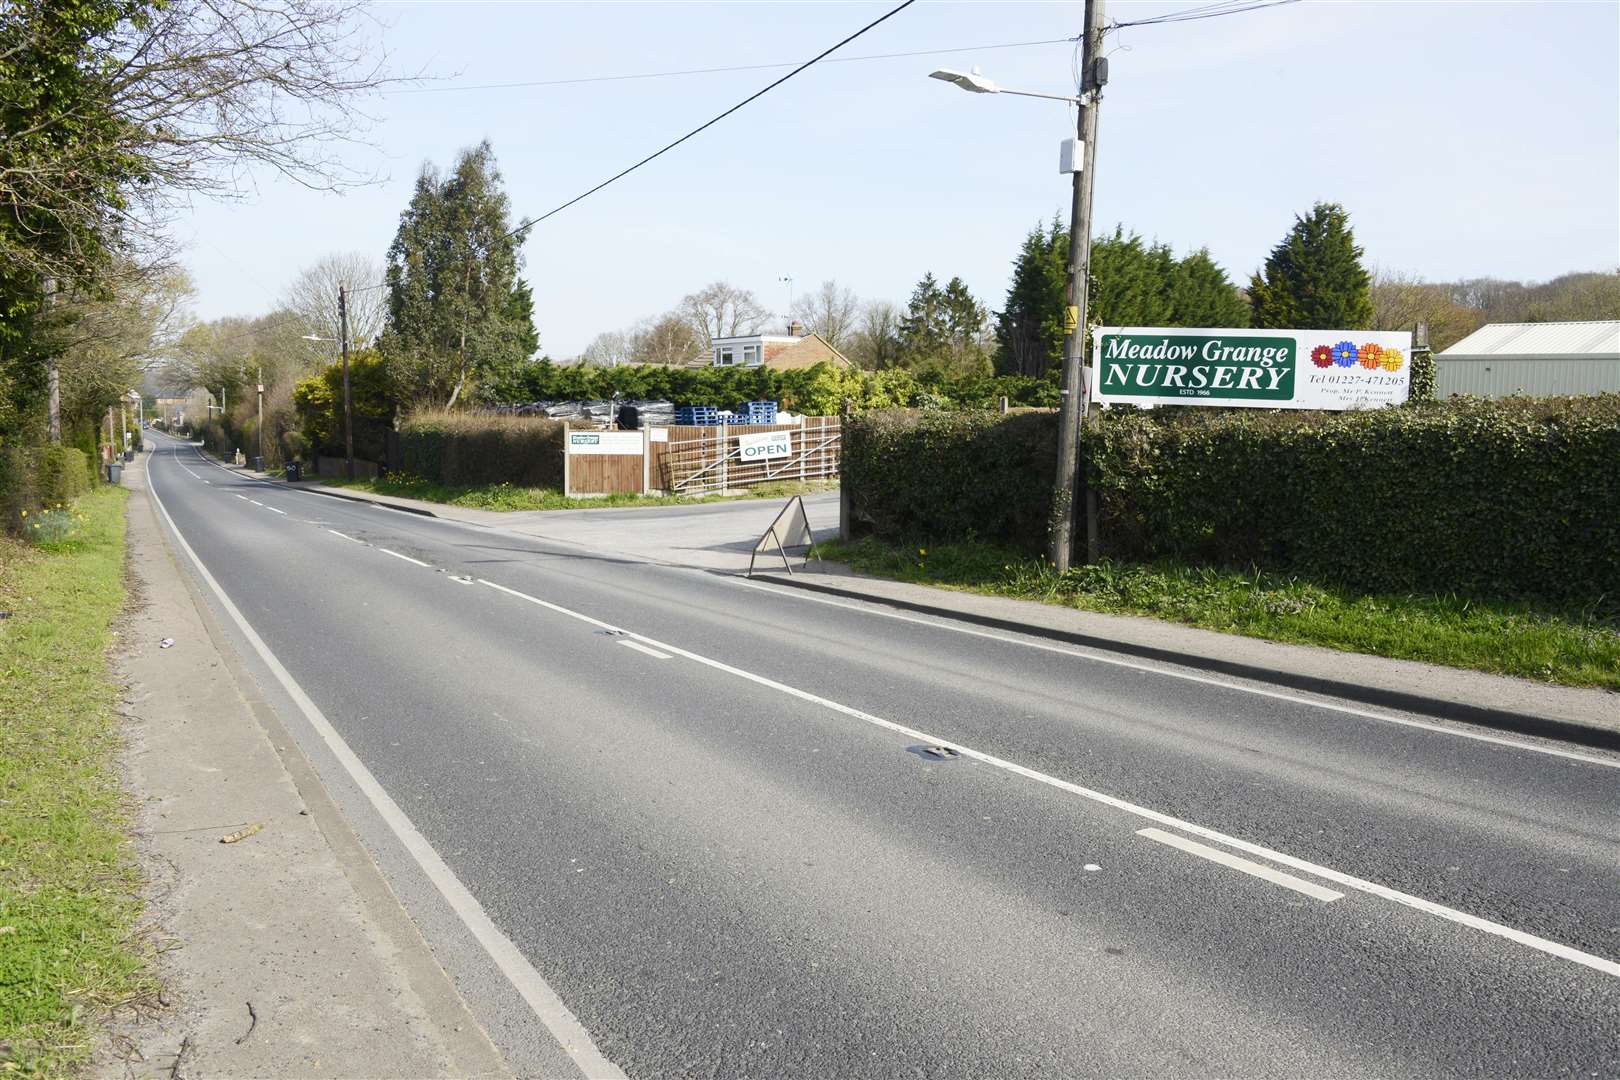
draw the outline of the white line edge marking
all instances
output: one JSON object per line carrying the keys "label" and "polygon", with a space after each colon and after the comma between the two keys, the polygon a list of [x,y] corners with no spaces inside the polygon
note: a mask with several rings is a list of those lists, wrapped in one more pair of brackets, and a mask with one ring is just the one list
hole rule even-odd
{"label": "white line edge marking", "polygon": [[801,589],[772,587],[728,575],[720,576],[736,585],[777,595],[1006,643],[1129,669],[1242,692],[1396,725],[1414,728],[1572,760],[1603,767],[1620,769],[1620,761],[1471,731],[1456,729],[1439,724],[1387,715],[1372,711],[1289,693],[1258,688],[1211,677],[1157,667],[1086,651],[1080,648],[1033,641],[813,595]]}
{"label": "white line edge marking", "polygon": [[1344,894],[1275,869],[1155,828],[1137,829],[1138,835],[1298,892],[1324,903],[1341,899]]}
{"label": "white line edge marking", "polygon": [[602,629],[616,630],[653,647],[930,745],[946,746],[966,757],[1159,824],[1214,841],[1226,846],[1431,915],[1490,934],[1611,976],[1620,977],[1620,963],[1357,877],[1168,815],[927,733],[747,671],[585,615],[485,579],[478,579],[483,585]]}
{"label": "white line edge marking", "polygon": [[368,546],[365,541],[330,528],[325,528],[325,530],[333,535],[338,536],[344,539],[364,546]]}
{"label": "white line edge marking", "polygon": [[432,568],[431,564],[416,559],[407,555],[384,548],[378,547],[375,549],[382,553],[408,562],[421,567],[428,568]]}
{"label": "white line edge marking", "polygon": [[223,608],[402,845],[503,974],[586,1076],[620,1079],[626,1075],[600,1052],[586,1029],[512,941],[492,921],[485,910],[346,743],[250,625],[187,542],[163,504],[148,471],[148,489],[179,544]]}
{"label": "white line edge marking", "polygon": [[628,639],[619,639],[618,644],[661,660],[672,659],[671,655],[641,644],[637,641]]}

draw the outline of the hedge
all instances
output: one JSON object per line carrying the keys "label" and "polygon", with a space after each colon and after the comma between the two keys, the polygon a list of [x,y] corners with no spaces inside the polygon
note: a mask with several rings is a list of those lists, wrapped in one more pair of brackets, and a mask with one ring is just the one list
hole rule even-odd
{"label": "hedge", "polygon": [[[1620,612],[1620,394],[1573,398],[1462,399],[1368,412],[1331,413],[1188,409],[1110,410],[1085,440],[1087,476],[1098,492],[1103,549],[1108,556],[1292,570],[1374,592],[1419,591],[1595,604]],[[844,434],[844,478],[857,518],[882,537],[908,541],[983,539],[1038,552],[1043,547],[1055,448],[1056,416],[880,412],[852,418]]]}
{"label": "hedge", "polygon": [[44,508],[67,504],[88,490],[93,479],[88,456],[80,449],[68,446],[18,447],[0,447],[0,530],[21,534],[24,510],[32,513]]}
{"label": "hedge", "polygon": [[415,414],[402,423],[399,433],[401,467],[407,474],[450,486],[478,486],[503,482],[524,487],[561,488],[563,481],[563,422],[544,418],[437,412]]}

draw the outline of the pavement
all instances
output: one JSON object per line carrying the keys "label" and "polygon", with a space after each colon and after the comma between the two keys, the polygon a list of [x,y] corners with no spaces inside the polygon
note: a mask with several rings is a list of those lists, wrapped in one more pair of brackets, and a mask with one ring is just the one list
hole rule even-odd
{"label": "pavement", "polygon": [[[1620,749],[1620,692],[1559,686],[1455,668],[1227,634],[1154,619],[1088,612],[1013,598],[987,596],[863,575],[840,563],[814,560],[787,574],[777,556],[760,555],[758,576],[779,584],[1003,630],[1033,634],[1076,645],[1360,702],[1520,733]],[[388,505],[414,512],[637,559],[727,573],[746,573],[755,543],[781,508],[781,502],[746,500],[692,506],[505,513],[300,484],[319,493]],[[803,500],[817,542],[838,536],[838,492],[810,494]]]}
{"label": "pavement", "polygon": [[[136,803],[136,846],[148,882],[145,932],[160,948],[159,973],[166,987],[155,1011],[125,1017],[95,1064],[94,1074],[108,1077],[509,1076],[510,1070],[471,1014],[273,711],[269,709],[166,548],[147,488],[144,453],[123,474],[132,494],[128,512],[133,614],[122,624],[118,666],[126,688],[124,777]],[[222,838],[250,831],[258,830],[229,845]]]}
{"label": "pavement", "polygon": [[[517,1075],[1174,1076],[1608,1075],[1620,1072],[1619,753],[1497,731],[986,624],[516,532],[325,497],[227,470],[161,436],[149,469],[171,546],[243,665],[491,1042]],[[730,511],[751,531],[771,505]]]}

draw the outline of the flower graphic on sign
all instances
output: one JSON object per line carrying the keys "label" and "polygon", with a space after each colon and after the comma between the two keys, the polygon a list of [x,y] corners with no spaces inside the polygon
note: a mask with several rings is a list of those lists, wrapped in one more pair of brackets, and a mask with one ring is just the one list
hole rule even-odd
{"label": "flower graphic on sign", "polygon": [[1379,368],[1382,348],[1375,343],[1368,343],[1361,345],[1358,353],[1360,365],[1366,369],[1375,370]]}
{"label": "flower graphic on sign", "polygon": [[1323,368],[1331,367],[1333,360],[1332,349],[1326,345],[1318,345],[1311,351],[1311,358],[1316,367]]}
{"label": "flower graphic on sign", "polygon": [[1333,362],[1340,367],[1351,367],[1358,361],[1358,349],[1352,342],[1342,341],[1333,346]]}
{"label": "flower graphic on sign", "polygon": [[1384,348],[1381,354],[1380,363],[1383,369],[1390,372],[1398,371],[1404,365],[1404,356],[1400,348]]}

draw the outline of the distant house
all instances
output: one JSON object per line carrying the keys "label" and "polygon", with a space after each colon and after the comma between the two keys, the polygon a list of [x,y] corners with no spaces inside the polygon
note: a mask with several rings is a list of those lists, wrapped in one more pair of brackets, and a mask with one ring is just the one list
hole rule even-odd
{"label": "distant house", "polygon": [[1458,394],[1498,397],[1511,395],[1546,396],[1620,392],[1620,321],[1488,324],[1436,355],[1436,393],[1443,398]]}
{"label": "distant house", "polygon": [[789,370],[806,368],[824,362],[846,368],[851,366],[850,361],[818,334],[806,333],[802,325],[795,320],[786,335],[760,334],[712,339],[712,352],[706,363],[700,361],[698,366],[755,368],[762,367],[774,370]]}

